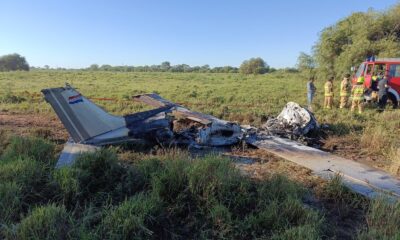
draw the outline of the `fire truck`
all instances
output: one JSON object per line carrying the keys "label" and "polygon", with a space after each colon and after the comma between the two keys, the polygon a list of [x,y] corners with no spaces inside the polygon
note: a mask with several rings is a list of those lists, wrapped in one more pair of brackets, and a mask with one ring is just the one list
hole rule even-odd
{"label": "fire truck", "polygon": [[364,84],[366,88],[370,88],[371,86],[373,76],[377,76],[379,72],[383,72],[387,78],[389,87],[388,92],[388,99],[393,103],[393,107],[397,109],[400,99],[400,58],[383,58],[379,59],[370,58],[360,64],[357,71],[356,71],[352,80],[354,85],[359,76],[364,76],[365,79]]}

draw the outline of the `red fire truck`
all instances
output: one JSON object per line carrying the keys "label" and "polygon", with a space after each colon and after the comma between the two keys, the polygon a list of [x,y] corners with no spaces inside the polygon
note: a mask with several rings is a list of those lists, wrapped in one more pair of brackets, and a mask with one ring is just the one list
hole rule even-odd
{"label": "red fire truck", "polygon": [[398,106],[400,99],[400,58],[382,58],[380,59],[370,59],[364,62],[360,65],[353,78],[353,83],[354,85],[358,77],[364,76],[365,80],[364,84],[367,88],[371,88],[371,82],[372,77],[377,75],[378,73],[382,71],[388,79],[389,91],[388,98],[393,104],[394,109]]}

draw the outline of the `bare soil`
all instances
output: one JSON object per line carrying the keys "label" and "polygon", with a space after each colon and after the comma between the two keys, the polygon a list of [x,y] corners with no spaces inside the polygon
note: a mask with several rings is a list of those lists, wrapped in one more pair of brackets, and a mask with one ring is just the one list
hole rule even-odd
{"label": "bare soil", "polygon": [[63,125],[55,115],[33,114],[24,114],[16,113],[0,112],[0,129],[15,135],[28,136],[39,136],[51,139],[51,140],[65,142],[68,138],[68,134]]}

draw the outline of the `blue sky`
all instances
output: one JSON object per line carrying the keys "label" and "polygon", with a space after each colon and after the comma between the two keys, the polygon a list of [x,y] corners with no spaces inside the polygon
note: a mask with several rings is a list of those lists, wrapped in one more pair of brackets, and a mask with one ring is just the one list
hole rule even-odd
{"label": "blue sky", "polygon": [[76,68],[88,66],[92,63],[118,65],[147,65],[158,64],[166,60],[174,64],[178,64],[222,66],[226,65],[239,66],[243,60],[253,57],[261,57],[272,67],[290,67],[295,65],[299,51],[309,52],[313,44],[317,41],[319,32],[324,28],[354,12],[367,11],[369,7],[378,10],[384,10],[399,2],[395,0],[313,0],[295,1],[283,0],[279,1],[255,0],[200,0],[196,1],[184,0],[159,1],[151,0],[144,1],[100,0],[95,1],[85,0],[0,0],[0,55],[16,52],[26,57],[31,66],[43,66]]}

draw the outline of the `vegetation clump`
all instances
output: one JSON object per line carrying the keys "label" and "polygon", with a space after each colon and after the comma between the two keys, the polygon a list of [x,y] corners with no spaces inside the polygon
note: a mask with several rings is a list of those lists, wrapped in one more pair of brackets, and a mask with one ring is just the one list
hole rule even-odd
{"label": "vegetation clump", "polygon": [[[302,200],[306,191],[299,185],[281,176],[258,182],[242,175],[232,164],[230,160],[214,156],[192,159],[188,155],[179,153],[167,153],[150,158],[145,156],[128,165],[118,160],[117,155],[111,150],[103,150],[83,155],[70,167],[54,169],[53,152],[51,145],[45,141],[33,138],[13,138],[1,158],[0,206],[9,206],[0,210],[0,216],[2,220],[1,236],[11,239],[77,239],[81,238],[100,239],[147,239],[172,238],[176,239],[199,238],[252,238],[292,236],[300,236],[310,238],[323,234],[321,225],[324,219],[318,211],[307,208]],[[307,229],[309,234],[304,235]]]}

